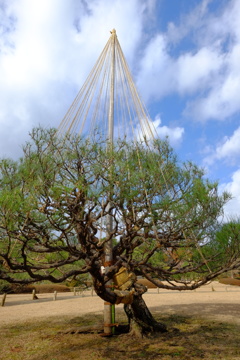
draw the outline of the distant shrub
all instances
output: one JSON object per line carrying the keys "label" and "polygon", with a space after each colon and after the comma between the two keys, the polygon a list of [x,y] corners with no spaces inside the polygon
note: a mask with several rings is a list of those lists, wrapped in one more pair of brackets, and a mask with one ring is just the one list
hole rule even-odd
{"label": "distant shrub", "polygon": [[218,281],[223,284],[230,285],[240,286],[240,279],[234,278],[223,278]]}
{"label": "distant shrub", "polygon": [[17,294],[24,293],[32,293],[32,292],[35,288],[36,293],[53,293],[54,291],[61,292],[69,292],[71,291],[70,288],[65,285],[57,284],[37,284],[25,285],[9,284],[8,287],[8,291],[3,291],[5,292]]}
{"label": "distant shrub", "polygon": [[54,291],[63,292],[69,292],[71,291],[70,288],[65,285],[57,284],[40,284],[38,285],[34,285],[35,290],[36,288],[36,293],[53,293]]}
{"label": "distant shrub", "polygon": [[157,288],[157,286],[148,280],[146,279],[138,279],[137,282],[145,286],[150,289],[155,288]]}

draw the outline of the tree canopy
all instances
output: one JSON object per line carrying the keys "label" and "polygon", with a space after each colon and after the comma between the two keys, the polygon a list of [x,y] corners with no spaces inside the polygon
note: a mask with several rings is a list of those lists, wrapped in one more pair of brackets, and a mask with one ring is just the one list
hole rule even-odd
{"label": "tree canopy", "polygon": [[[178,290],[195,289],[224,272],[240,266],[239,235],[235,234],[230,242],[226,241],[222,244],[218,237],[213,238],[212,234],[219,228],[219,218],[223,211],[223,207],[230,197],[228,193],[218,194],[217,184],[206,179],[202,170],[190,162],[180,163],[167,141],[158,140],[149,144],[145,141],[131,144],[121,141],[109,147],[97,135],[91,140],[68,135],[63,138],[58,137],[55,129],[47,130],[37,128],[31,132],[31,141],[24,146],[24,156],[17,161],[2,158],[0,165],[0,255],[1,262],[0,278],[9,282],[24,283],[46,280],[58,282],[87,273],[91,274],[96,292],[101,298],[114,304],[119,296],[105,284],[124,267],[128,272],[148,279],[159,287]],[[103,273],[104,259],[104,245],[115,238],[113,250],[113,264]],[[113,227],[110,233],[106,228],[106,218],[108,214],[113,220]],[[130,286],[138,293],[136,278]]]}

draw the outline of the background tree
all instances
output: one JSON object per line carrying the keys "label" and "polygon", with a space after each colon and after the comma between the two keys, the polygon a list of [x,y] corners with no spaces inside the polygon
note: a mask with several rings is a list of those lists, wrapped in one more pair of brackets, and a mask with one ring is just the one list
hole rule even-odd
{"label": "background tree", "polygon": [[[239,256],[240,252],[240,221],[238,218],[228,219],[228,222],[222,224],[218,224],[215,230],[211,235],[211,239],[208,243],[204,248],[204,252],[209,256],[211,254],[212,258],[215,254],[219,254],[218,255],[215,260],[217,262],[220,264],[225,263],[229,260],[229,265],[232,260]],[[240,268],[234,272],[237,274],[239,272]],[[233,272],[231,272],[231,276],[233,276]]]}
{"label": "background tree", "polygon": [[[55,130],[34,129],[31,135],[31,141],[25,145],[23,157],[18,161],[3,159],[0,164],[1,178],[0,209],[0,253],[1,259],[0,278],[11,283],[27,283],[46,280],[56,283],[82,274],[91,273],[95,290],[98,296],[113,304],[123,301],[121,293],[122,287],[112,289],[106,285],[109,280],[116,279],[116,274],[123,269],[131,275],[127,287],[129,303],[124,306],[132,329],[138,329],[142,334],[154,331],[165,331],[165,326],[156,322],[149,311],[142,297],[147,288],[138,283],[134,275],[142,276],[161,288],[176,290],[184,290],[195,289],[227,271],[240,267],[238,234],[234,234],[234,241],[225,241],[224,247],[216,236],[213,241],[211,236],[218,223],[224,205],[229,198],[228,194],[217,195],[217,183],[212,183],[205,179],[202,170],[191,163],[180,164],[167,141],[157,141],[148,146],[144,143],[135,145],[120,141],[111,149],[96,137],[92,142],[68,135],[63,139],[57,138]],[[112,239],[116,239],[113,251],[114,264],[103,273],[102,268],[104,262],[104,244]],[[105,218],[108,213],[113,219],[114,226],[111,233],[106,232]]]}

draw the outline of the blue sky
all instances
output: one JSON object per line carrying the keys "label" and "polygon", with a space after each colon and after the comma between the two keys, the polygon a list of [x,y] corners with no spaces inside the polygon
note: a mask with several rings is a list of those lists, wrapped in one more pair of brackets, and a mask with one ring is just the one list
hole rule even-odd
{"label": "blue sky", "polygon": [[235,215],[240,213],[240,67],[240,0],[127,0],[0,0],[0,156],[17,158],[21,153],[21,146],[28,138],[29,131],[36,125],[57,127],[87,76],[109,38],[111,29],[116,28],[119,41],[126,57],[138,89],[147,107],[152,119],[158,126],[159,136],[168,136],[180,159],[192,160],[205,169],[207,175],[210,179],[219,181],[220,191],[227,190],[232,193],[233,199],[226,207],[226,215]]}

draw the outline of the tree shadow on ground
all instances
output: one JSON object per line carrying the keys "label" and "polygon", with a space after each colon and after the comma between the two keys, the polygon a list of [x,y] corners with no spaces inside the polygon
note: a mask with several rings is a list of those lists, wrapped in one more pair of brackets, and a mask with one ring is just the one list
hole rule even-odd
{"label": "tree shadow on ground", "polygon": [[[240,359],[239,339],[240,325],[223,321],[213,320],[205,316],[198,316],[197,312],[201,310],[203,304],[198,304],[193,308],[187,310],[192,314],[183,314],[183,305],[169,307],[173,313],[165,312],[164,307],[159,307],[155,310],[151,309],[156,319],[167,324],[168,332],[163,334],[159,334],[149,338],[137,339],[126,334],[105,339],[98,334],[66,334],[63,330],[70,326],[80,326],[102,323],[102,315],[93,313],[71,318],[67,317],[63,319],[57,318],[50,321],[45,320],[37,323],[31,322],[6,328],[1,351],[5,353],[5,360],[21,359],[34,360],[75,360],[79,359],[90,360],[137,360],[141,359],[168,360],[198,360],[202,359],[211,360],[222,359],[227,360]],[[118,311],[118,321],[124,323],[126,318],[123,312]],[[217,304],[215,311],[221,310],[221,304]],[[231,304],[226,307],[227,312],[231,310]],[[17,357],[13,357],[16,352]]]}
{"label": "tree shadow on ground", "polygon": [[222,320],[226,321],[233,322],[240,324],[240,304],[224,303],[225,304],[217,303],[197,303],[195,304],[190,304],[170,305],[166,305],[158,307],[151,307],[150,310],[155,314],[181,314],[184,316],[195,316],[214,319],[222,321]]}

